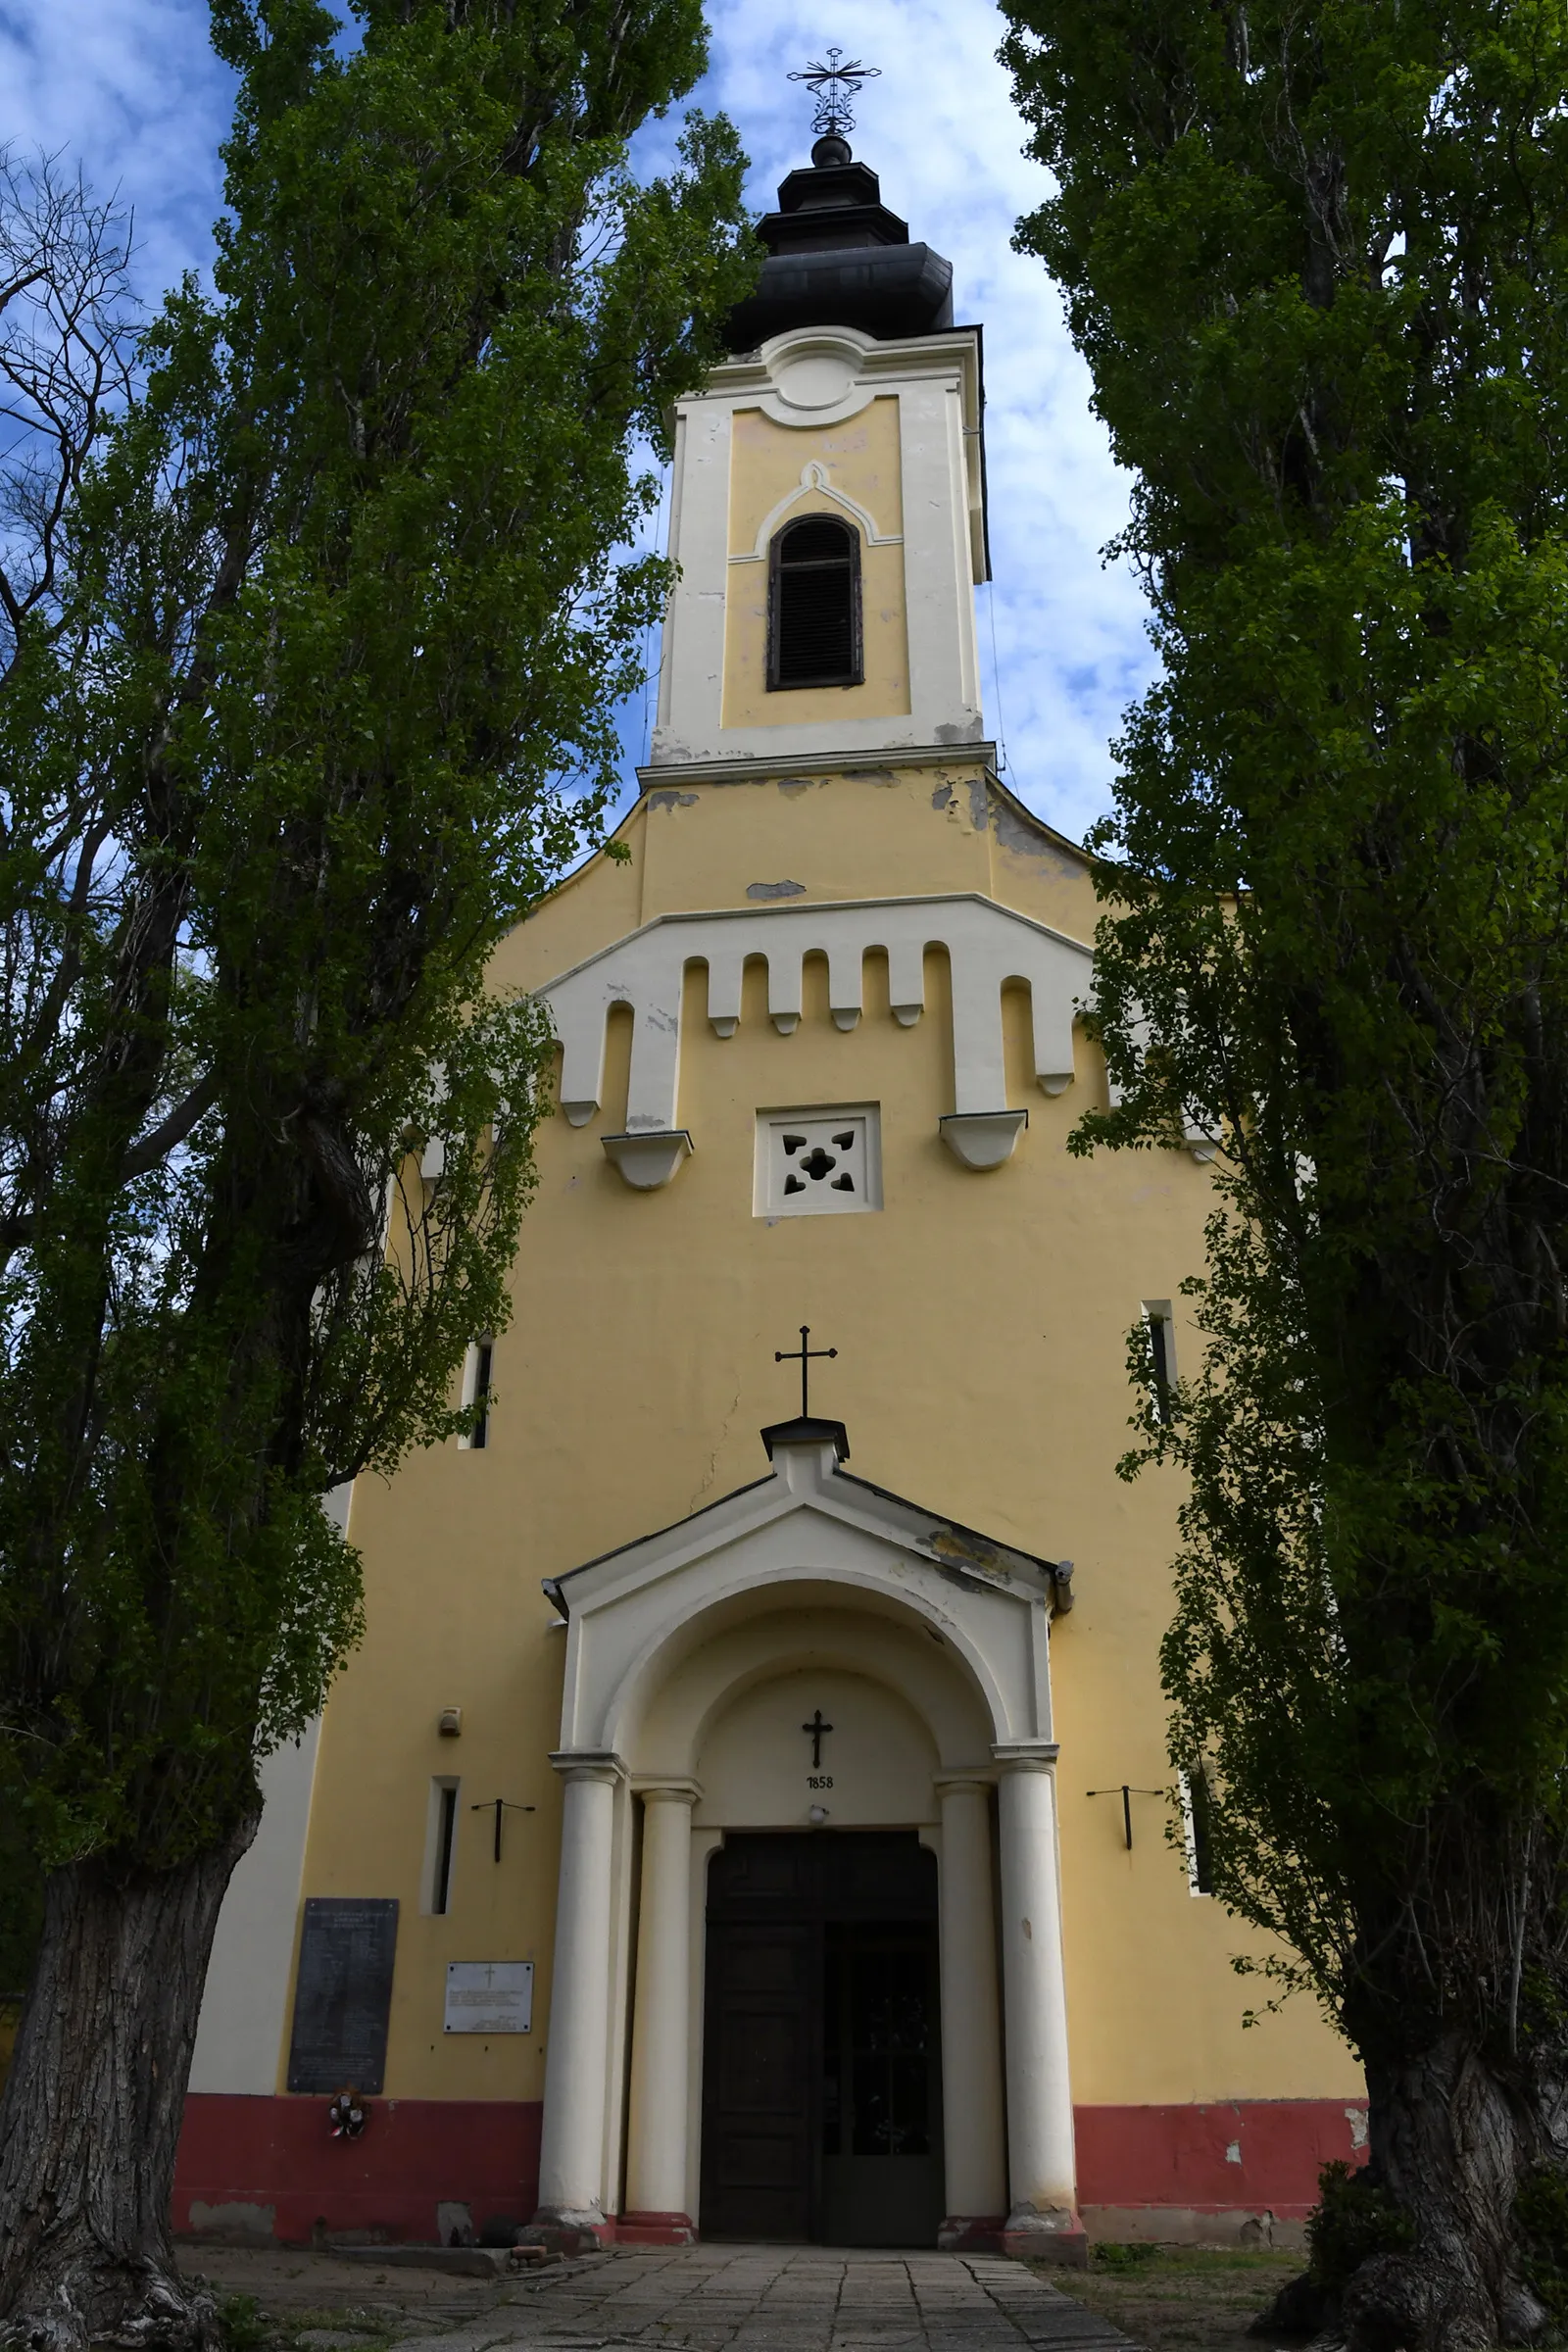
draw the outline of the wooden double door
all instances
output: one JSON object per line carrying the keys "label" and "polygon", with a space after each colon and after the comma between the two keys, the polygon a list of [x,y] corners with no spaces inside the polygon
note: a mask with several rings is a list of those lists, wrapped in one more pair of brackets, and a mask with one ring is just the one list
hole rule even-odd
{"label": "wooden double door", "polygon": [[702,2224],[704,2236],[887,2246],[933,2246],[944,2212],[936,1864],[913,1833],[819,1832],[804,1834],[736,1834],[710,1859],[708,1890],[703,2140]]}

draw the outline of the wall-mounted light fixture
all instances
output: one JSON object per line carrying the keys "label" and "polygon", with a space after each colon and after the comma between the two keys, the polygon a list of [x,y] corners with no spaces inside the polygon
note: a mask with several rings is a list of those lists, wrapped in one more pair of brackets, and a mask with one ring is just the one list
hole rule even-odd
{"label": "wall-mounted light fixture", "polygon": [[1153,1796],[1164,1796],[1167,1792],[1162,1789],[1143,1788],[1121,1784],[1113,1788],[1087,1791],[1086,1795],[1092,1798],[1108,1794],[1119,1794],[1122,1802],[1125,1843],[1126,1850],[1132,1851],[1133,1838],[1130,1798],[1133,1793]]}
{"label": "wall-mounted light fixture", "polygon": [[499,1797],[471,1805],[470,1810],[480,1812],[494,1810],[493,1857],[498,1865],[502,1858],[502,1828],[504,1811],[510,1809],[532,1814],[536,1808],[531,1804],[521,1804]]}

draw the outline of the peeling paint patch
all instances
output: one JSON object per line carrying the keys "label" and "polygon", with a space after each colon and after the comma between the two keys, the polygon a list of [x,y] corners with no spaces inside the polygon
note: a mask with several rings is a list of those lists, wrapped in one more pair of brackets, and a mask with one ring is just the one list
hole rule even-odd
{"label": "peeling paint patch", "polygon": [[668,808],[696,805],[698,796],[695,792],[680,792],[672,788],[663,788],[647,795],[648,805],[651,809]]}
{"label": "peeling paint patch", "polygon": [[983,1578],[939,1561],[937,1563],[939,1574],[959,1589],[972,1593],[986,1593],[992,1589]]}
{"label": "peeling paint patch", "polygon": [[948,1527],[934,1529],[928,1539],[932,1551],[944,1559],[996,1572],[1001,1568],[1001,1556],[996,1547],[981,1538]]}
{"label": "peeling paint patch", "polygon": [[1351,2106],[1346,2108],[1345,2113],[1349,2126],[1352,2151],[1362,2150],[1368,2143],[1368,2115],[1365,2108]]}
{"label": "peeling paint patch", "polygon": [[807,778],[777,779],[777,789],[787,797],[797,796],[816,788],[816,779]]}
{"label": "peeling paint patch", "polygon": [[274,2242],[275,2206],[238,2201],[211,2205],[193,2199],[188,2210],[191,2233],[246,2242]]}
{"label": "peeling paint patch", "polygon": [[992,800],[991,818],[1000,846],[1011,853],[1065,875],[1075,873],[1073,861],[1033,829],[1007,801],[996,795]]}
{"label": "peeling paint patch", "polygon": [[754,882],[748,885],[746,895],[751,901],[775,901],[805,895],[807,886],[795,880],[783,879],[775,882]]}
{"label": "peeling paint patch", "polygon": [[[995,791],[986,777],[971,777],[967,784],[970,821],[976,831],[994,830],[1000,847],[1060,876],[1076,878],[1079,868],[1073,859],[1036,830],[1004,794]],[[935,790],[932,800],[933,808],[946,808],[956,797],[951,785]]]}
{"label": "peeling paint patch", "polygon": [[475,2240],[471,2210],[467,2202],[438,2202],[437,2211],[437,2238],[441,2245],[473,2245]]}
{"label": "peeling paint patch", "polygon": [[1225,2161],[1229,2164],[1239,2165],[1243,2162],[1240,2141],[1234,2140],[1227,2144],[1225,2151]]}

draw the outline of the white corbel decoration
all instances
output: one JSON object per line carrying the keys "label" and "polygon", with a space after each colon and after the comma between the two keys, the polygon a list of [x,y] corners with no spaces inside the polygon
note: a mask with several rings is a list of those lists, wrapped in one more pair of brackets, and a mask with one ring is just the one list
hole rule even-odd
{"label": "white corbel decoration", "polygon": [[659,1189],[668,1184],[693,1149],[691,1135],[685,1128],[612,1135],[602,1138],[604,1150],[630,1188],[640,1190]]}
{"label": "white corbel decoration", "polygon": [[[1030,991],[1034,1067],[1042,1091],[1055,1096],[1072,1083],[1074,1017],[1092,983],[1089,947],[976,893],[939,897],[792,905],[662,916],[549,983],[542,991],[564,1049],[560,1101],[568,1122],[581,1127],[594,1118],[603,1101],[607,1018],[612,1005],[626,1004],[633,1018],[625,1134],[604,1142],[628,1179],[645,1189],[669,1180],[692,1145],[678,1121],[679,1060],[684,975],[691,962],[707,963],[709,1024],[719,1038],[733,1037],[741,1022],[744,970],[749,957],[766,962],[768,1018],[779,1032],[790,1035],[802,1018],[804,959],[810,954],[826,956],[830,1011],[837,1027],[848,1031],[862,1017],[863,958],[873,950],[887,956],[891,1014],[906,1027],[919,1020],[924,1006],[924,956],[929,947],[947,951],[953,981],[954,1088],[951,1144],[963,1165],[999,1165],[1004,1123],[1010,1123],[1008,1151],[1027,1114],[1007,1106],[1002,1004],[1004,987],[1021,981]],[[650,1146],[636,1165],[662,1174],[629,1175],[633,1146],[642,1139]]]}
{"label": "white corbel decoration", "polygon": [[1019,1133],[1029,1124],[1027,1108],[947,1114],[938,1121],[943,1140],[959,1163],[974,1170],[987,1170],[998,1166],[1010,1157]]}

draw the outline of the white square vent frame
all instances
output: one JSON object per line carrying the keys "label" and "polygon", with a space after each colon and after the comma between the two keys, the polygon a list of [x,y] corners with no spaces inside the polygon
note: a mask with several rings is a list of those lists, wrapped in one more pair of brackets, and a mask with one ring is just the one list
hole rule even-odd
{"label": "white square vent frame", "polygon": [[758,1112],[755,1213],[766,1217],[857,1213],[882,1207],[878,1105],[864,1104]]}

